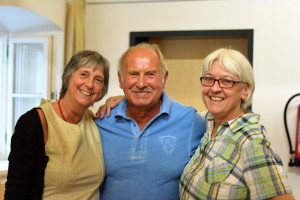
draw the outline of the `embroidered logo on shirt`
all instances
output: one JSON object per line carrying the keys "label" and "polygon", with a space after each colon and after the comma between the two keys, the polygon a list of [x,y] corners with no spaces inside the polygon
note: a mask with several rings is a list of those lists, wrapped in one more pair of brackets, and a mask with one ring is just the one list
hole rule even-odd
{"label": "embroidered logo on shirt", "polygon": [[163,149],[168,153],[171,153],[174,149],[175,147],[176,137],[172,136],[162,136],[161,138],[160,136],[160,141]]}

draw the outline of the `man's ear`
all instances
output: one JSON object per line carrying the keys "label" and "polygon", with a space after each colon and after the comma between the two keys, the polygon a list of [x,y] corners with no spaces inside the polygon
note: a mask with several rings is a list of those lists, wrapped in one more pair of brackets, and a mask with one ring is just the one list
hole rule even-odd
{"label": "man's ear", "polygon": [[165,87],[166,81],[168,77],[168,72],[167,70],[164,76],[164,80],[162,84],[162,88],[164,89]]}
{"label": "man's ear", "polygon": [[123,88],[123,82],[122,78],[120,74],[120,72],[118,72],[118,74],[119,86],[122,90]]}

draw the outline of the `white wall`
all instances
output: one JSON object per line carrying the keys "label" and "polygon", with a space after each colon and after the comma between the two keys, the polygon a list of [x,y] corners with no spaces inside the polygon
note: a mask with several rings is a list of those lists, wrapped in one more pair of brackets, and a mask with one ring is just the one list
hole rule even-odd
{"label": "white wall", "polygon": [[44,16],[52,21],[62,30],[66,29],[65,28],[65,24],[66,6],[66,1],[64,0],[0,0],[0,5],[13,6],[24,8],[32,11]]}
{"label": "white wall", "polygon": [[[66,0],[0,0],[0,31],[5,31],[9,33],[10,37],[39,36],[53,36],[51,44],[51,53],[49,63],[51,67],[48,72],[50,73],[50,69],[54,76],[49,75],[48,90],[48,99],[50,99],[50,93],[53,92],[57,95],[61,87],[61,75],[63,71],[64,51],[64,33],[66,17]],[[55,100],[54,96],[51,100]]]}
{"label": "white wall", "polygon": [[[129,32],[134,31],[192,30],[248,29],[254,29],[254,53],[253,62],[256,85],[253,103],[253,111],[261,114],[261,123],[265,125],[272,144],[278,151],[281,156],[288,174],[290,183],[292,186],[295,197],[300,198],[299,184],[300,180],[300,168],[291,168],[287,166],[289,157],[289,149],[283,121],[283,112],[285,104],[292,95],[300,92],[300,66],[299,62],[300,52],[300,1],[296,0],[243,0],[222,0],[217,1],[185,1],[140,3],[87,3],[86,45],[87,49],[97,50],[110,60],[112,66],[109,92],[109,96],[123,93],[118,86],[116,65],[119,57],[129,45]],[[294,146],[296,126],[296,108],[300,101],[299,97],[290,103],[288,114],[288,123]],[[93,107],[96,109],[103,101]]]}

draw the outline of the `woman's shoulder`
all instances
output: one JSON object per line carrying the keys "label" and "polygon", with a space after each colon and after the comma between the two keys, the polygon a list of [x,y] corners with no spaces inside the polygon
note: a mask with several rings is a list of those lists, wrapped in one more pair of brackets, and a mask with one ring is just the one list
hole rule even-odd
{"label": "woman's shoulder", "polygon": [[38,113],[37,108],[32,108],[32,109],[28,111],[19,117],[21,118],[18,119],[17,126],[18,124],[19,123],[24,122],[28,122],[28,121],[32,122],[32,120],[38,119]]}
{"label": "woman's shoulder", "polygon": [[209,112],[208,110],[200,110],[196,112],[202,117],[205,118],[208,116]]}
{"label": "woman's shoulder", "polygon": [[[37,108],[32,108],[32,109],[28,111],[19,118],[15,127],[13,138],[19,137],[23,137],[31,135],[34,136],[38,130],[42,130],[42,127]],[[25,133],[27,134],[24,134]]]}

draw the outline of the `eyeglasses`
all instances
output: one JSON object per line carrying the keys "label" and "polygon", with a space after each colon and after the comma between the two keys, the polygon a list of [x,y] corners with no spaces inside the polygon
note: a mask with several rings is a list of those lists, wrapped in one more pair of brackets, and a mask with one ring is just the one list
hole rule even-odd
{"label": "eyeglasses", "polygon": [[217,80],[218,84],[219,82],[219,87],[224,88],[231,88],[235,85],[239,83],[248,84],[246,83],[241,81],[237,81],[226,79],[215,79],[211,77],[200,77],[200,81],[203,86],[213,86]]}

